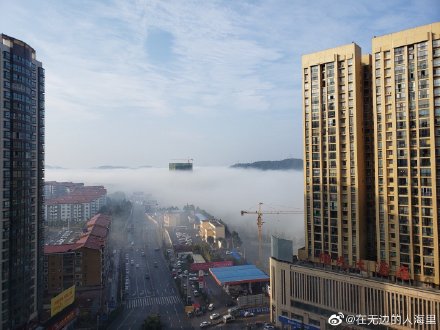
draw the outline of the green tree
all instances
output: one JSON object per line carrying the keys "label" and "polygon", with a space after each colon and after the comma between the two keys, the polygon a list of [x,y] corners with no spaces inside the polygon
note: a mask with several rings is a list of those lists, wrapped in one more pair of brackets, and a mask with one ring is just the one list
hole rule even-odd
{"label": "green tree", "polygon": [[160,316],[159,314],[150,314],[144,322],[144,324],[143,329],[148,330],[161,330],[162,328],[162,326]]}
{"label": "green tree", "polygon": [[214,237],[210,236],[208,236],[207,239],[207,243],[211,245],[215,244],[214,243]]}
{"label": "green tree", "polygon": [[233,241],[233,245],[236,246],[241,246],[242,244],[241,238],[240,237],[238,233],[239,232],[233,231],[232,230],[231,237]]}

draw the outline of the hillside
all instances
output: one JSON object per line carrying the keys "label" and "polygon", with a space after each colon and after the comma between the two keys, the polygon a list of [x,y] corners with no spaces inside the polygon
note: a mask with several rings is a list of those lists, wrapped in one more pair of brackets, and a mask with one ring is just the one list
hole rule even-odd
{"label": "hillside", "polygon": [[232,168],[256,169],[263,170],[303,170],[303,159],[290,158],[278,161],[259,161],[251,163],[239,163],[229,166]]}

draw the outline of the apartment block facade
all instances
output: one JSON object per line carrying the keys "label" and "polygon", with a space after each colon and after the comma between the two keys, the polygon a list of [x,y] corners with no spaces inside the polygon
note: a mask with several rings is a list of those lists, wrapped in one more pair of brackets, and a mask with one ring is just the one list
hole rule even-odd
{"label": "apartment block facade", "polygon": [[77,241],[71,244],[53,245],[45,245],[44,250],[44,288],[45,296],[49,299],[65,290],[73,285],[76,286],[77,291],[104,287],[106,282],[111,254],[106,247],[111,224],[111,217],[106,215],[98,214],[87,222],[87,231],[83,232]]}
{"label": "apartment block facade", "polygon": [[1,210],[0,216],[1,244],[0,264],[1,272],[0,309],[0,329],[15,329],[35,324],[42,308],[42,265],[44,236],[43,231],[44,156],[45,74],[42,63],[37,60],[35,50],[24,42],[0,33],[0,115],[2,131],[0,138],[1,173],[0,177],[2,193],[0,194]]}
{"label": "apartment block facade", "polygon": [[97,214],[104,205],[106,205],[107,197],[107,190],[102,186],[76,186],[69,194],[47,200],[45,207],[45,220],[47,224],[56,223],[78,222],[85,221]]}
{"label": "apartment block facade", "polygon": [[[329,318],[343,314],[343,326],[362,329],[375,324],[375,328],[412,329],[438,329],[440,310],[439,197],[440,189],[440,22],[373,38],[372,54],[362,55],[359,46],[352,44],[304,56],[303,63],[305,183],[305,247],[299,250],[298,255],[286,259],[285,254],[274,253],[270,260],[271,286],[271,320],[284,328],[330,329]],[[394,320],[382,323],[370,319],[373,315],[394,316]],[[358,315],[356,323],[347,323],[346,315]]]}
{"label": "apartment block facade", "polygon": [[366,197],[364,139],[363,131],[364,121],[364,111],[370,111],[363,108],[363,92],[362,75],[363,67],[361,49],[355,43],[348,45],[304,56],[302,60],[303,71],[304,143],[305,210],[306,250],[310,259],[317,261],[324,259],[338,260],[348,265],[355,265],[357,261],[366,257],[366,239],[363,234],[367,228],[363,202]]}
{"label": "apartment block facade", "polygon": [[438,229],[440,181],[440,22],[429,25],[374,38],[372,44],[373,96],[376,161],[376,198],[377,259],[386,262],[392,274],[403,266],[408,268],[411,279],[439,286],[440,282],[439,227]]}

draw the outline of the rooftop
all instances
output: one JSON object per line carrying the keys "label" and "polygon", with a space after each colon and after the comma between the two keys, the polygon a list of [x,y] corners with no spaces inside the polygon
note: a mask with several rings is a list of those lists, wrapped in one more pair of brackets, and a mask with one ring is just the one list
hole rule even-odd
{"label": "rooftop", "polygon": [[70,244],[52,245],[48,245],[44,246],[44,254],[63,253],[76,250],[83,247],[94,249],[98,250],[105,246],[108,234],[108,227],[111,221],[111,217],[106,215],[96,214],[87,224],[87,231],[83,233],[79,239],[74,243]]}
{"label": "rooftop", "polygon": [[196,263],[204,263],[206,262],[202,255],[198,254],[194,254],[192,256],[195,264]]}
{"label": "rooftop", "polygon": [[101,197],[106,195],[107,191],[103,186],[76,186],[70,194],[52,199],[48,199],[46,202],[47,205],[70,204],[74,204],[89,203]]}
{"label": "rooftop", "polygon": [[261,282],[269,282],[269,276],[254,265],[242,265],[240,266],[223,267],[215,268],[210,268],[210,271],[217,283],[222,286],[227,285],[232,285],[248,283]]}

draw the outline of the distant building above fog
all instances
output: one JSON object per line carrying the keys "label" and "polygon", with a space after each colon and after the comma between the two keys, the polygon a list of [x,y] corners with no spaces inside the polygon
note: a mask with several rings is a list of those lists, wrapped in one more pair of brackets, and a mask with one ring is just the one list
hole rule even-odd
{"label": "distant building above fog", "polygon": [[192,171],[193,169],[193,159],[187,159],[183,160],[179,160],[175,162],[170,162],[169,165],[169,170],[172,171]]}

